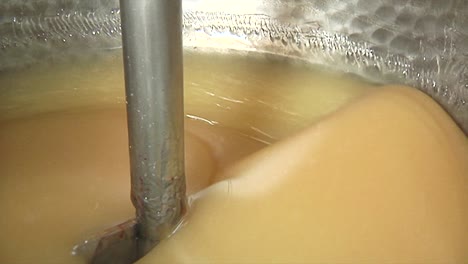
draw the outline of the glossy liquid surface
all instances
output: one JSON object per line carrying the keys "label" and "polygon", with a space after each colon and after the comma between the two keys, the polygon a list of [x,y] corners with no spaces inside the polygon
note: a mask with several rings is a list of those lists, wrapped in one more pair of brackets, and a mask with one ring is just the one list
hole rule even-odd
{"label": "glossy liquid surface", "polygon": [[462,132],[442,109],[427,96],[411,88],[386,87],[360,99],[320,122],[285,140],[270,146],[248,157],[226,171],[224,180],[195,195],[191,210],[185,224],[170,238],[164,241],[138,263],[399,263],[465,263],[468,259],[466,248],[468,242],[468,141]]}
{"label": "glossy liquid surface", "polygon": [[[51,263],[73,263],[81,260],[70,255],[72,247],[97,232],[133,217],[134,211],[129,198],[129,175],[126,124],[123,93],[123,77],[119,56],[108,58],[100,62],[79,63],[55,68],[47,67],[0,75],[1,92],[0,105],[0,207],[3,212],[0,222],[0,261],[7,263],[28,263],[40,261]],[[369,90],[371,86],[354,78],[325,72],[277,59],[258,59],[188,54],[185,60],[185,88],[187,120],[186,128],[188,193],[192,194],[225,177],[224,170],[249,155],[303,128]]]}

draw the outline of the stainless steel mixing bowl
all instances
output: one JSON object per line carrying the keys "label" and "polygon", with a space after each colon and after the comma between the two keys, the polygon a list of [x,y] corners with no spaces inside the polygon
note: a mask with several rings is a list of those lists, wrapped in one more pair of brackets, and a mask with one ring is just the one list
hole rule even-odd
{"label": "stainless steel mixing bowl", "polygon": [[[430,95],[447,110],[464,131],[468,135],[468,1],[462,0],[271,0],[185,0],[183,4],[184,12],[184,44],[186,48],[224,52],[234,50],[263,52],[277,54],[304,60],[337,70],[355,73],[377,82],[407,84],[418,88]],[[7,71],[51,61],[55,63],[75,57],[102,55],[109,51],[121,48],[120,14],[117,0],[3,0],[0,4],[0,71]],[[1,89],[15,89],[15,87],[2,87]]]}

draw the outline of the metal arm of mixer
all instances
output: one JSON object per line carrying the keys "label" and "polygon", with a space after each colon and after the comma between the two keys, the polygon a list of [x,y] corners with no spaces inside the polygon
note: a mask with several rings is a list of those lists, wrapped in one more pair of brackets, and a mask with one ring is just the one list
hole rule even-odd
{"label": "metal arm of mixer", "polygon": [[121,7],[125,77],[131,169],[132,201],[136,209],[138,238],[142,241],[139,246],[141,256],[154,246],[179,220],[185,209],[184,139],[183,81],[182,66],[182,12],[180,0],[120,0]]}
{"label": "metal arm of mixer", "polygon": [[182,36],[181,0],[120,0],[121,7],[124,61],[131,174],[131,198],[136,210],[136,220],[132,220],[109,229],[75,247],[72,253],[83,256],[91,263],[95,264],[116,263],[127,264],[132,263],[142,257],[174,229],[184,212],[186,207],[184,160],[184,120],[183,97]]}

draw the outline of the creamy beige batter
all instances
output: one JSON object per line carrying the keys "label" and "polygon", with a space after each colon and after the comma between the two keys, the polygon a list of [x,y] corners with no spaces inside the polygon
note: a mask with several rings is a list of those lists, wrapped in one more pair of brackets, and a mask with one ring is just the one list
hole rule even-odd
{"label": "creamy beige batter", "polygon": [[381,89],[298,134],[254,154],[229,169],[226,173],[229,179],[218,183],[197,194],[186,222],[175,235],[160,244],[139,263],[369,263],[465,263],[468,258],[468,143],[464,135],[443,110],[427,96],[411,88],[381,88]]}
{"label": "creamy beige batter", "polygon": [[[353,260],[387,260],[386,255],[416,260],[430,249],[432,256],[451,261],[466,257],[460,249],[466,244],[467,229],[459,223],[466,223],[466,180],[467,148],[465,139],[445,114],[426,98],[399,90],[372,96],[283,142],[264,147],[301,130],[355,98],[371,90],[371,86],[359,80],[277,60],[269,60],[187,54],[185,59],[186,135],[188,192],[192,194],[215,182],[219,183],[193,196],[193,206],[183,228],[142,261],[147,262],[237,262]],[[129,199],[129,176],[126,125],[123,98],[123,80],[119,57],[111,57],[98,63],[73,64],[66,67],[37,69],[0,76],[0,89],[5,92],[0,101],[0,207],[4,212],[0,220],[0,259],[2,263],[80,263],[70,253],[72,247],[97,232],[131,218],[134,212]],[[403,174],[393,173],[395,168],[402,168]],[[413,144],[407,149],[402,147],[403,143]],[[9,84],[17,89],[5,90]],[[417,101],[415,109],[409,106]]]}
{"label": "creamy beige batter", "polygon": [[[38,261],[66,263],[76,261],[70,254],[71,248],[97,232],[133,217],[134,211],[129,198],[130,188],[123,80],[121,56],[102,57],[99,61],[79,61],[66,65],[36,67],[27,70],[0,74],[0,207],[4,212],[0,220],[0,263],[28,263]],[[367,90],[371,87],[357,79],[330,73],[280,59],[267,59],[238,56],[204,55],[186,53],[185,58],[185,106],[187,114],[186,135],[187,178],[189,195],[220,179],[222,169],[294,131],[298,130]]]}
{"label": "creamy beige batter", "polygon": [[[10,121],[0,127],[0,200],[0,207],[3,213],[0,219],[0,263],[62,263],[75,262],[70,254],[72,247],[108,227],[121,223],[134,216],[134,210],[130,201],[130,184],[125,109],[110,109],[75,113],[54,113],[31,119]],[[205,187],[212,182],[221,162],[230,162],[257,150],[265,145],[238,134],[198,122],[188,120],[187,124],[186,143],[186,164],[188,193],[191,194]],[[216,133],[215,145],[222,154],[218,159],[211,147],[211,143],[207,143],[195,134]],[[230,140],[226,144],[221,139]]]}

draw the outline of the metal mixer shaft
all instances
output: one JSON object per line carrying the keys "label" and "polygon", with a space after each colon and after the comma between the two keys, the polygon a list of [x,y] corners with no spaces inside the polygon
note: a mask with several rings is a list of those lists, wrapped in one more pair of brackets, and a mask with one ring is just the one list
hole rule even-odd
{"label": "metal mixer shaft", "polygon": [[179,220],[185,205],[184,144],[183,78],[182,65],[181,0],[121,0],[121,7],[126,94],[131,167],[132,201],[136,209],[137,221],[137,232],[140,243],[139,248],[143,254],[153,247]]}
{"label": "metal mixer shaft", "polygon": [[184,128],[183,89],[181,6],[181,0],[121,0],[121,8],[124,62],[131,177],[131,198],[136,210],[136,219],[111,228],[75,247],[73,253],[84,256],[92,264],[119,263],[125,264],[132,263],[142,257],[174,229],[185,210]]}

